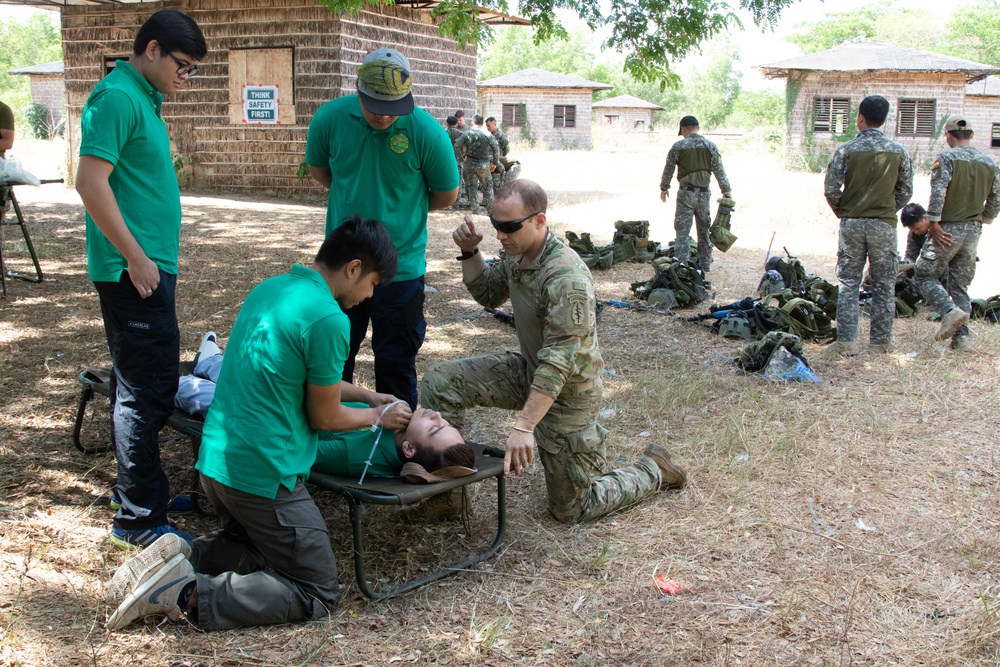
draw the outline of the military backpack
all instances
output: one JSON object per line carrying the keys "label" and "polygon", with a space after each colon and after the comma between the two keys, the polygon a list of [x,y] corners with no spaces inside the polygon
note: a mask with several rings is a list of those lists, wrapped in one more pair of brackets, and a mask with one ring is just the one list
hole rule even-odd
{"label": "military backpack", "polygon": [[977,319],[982,319],[994,323],[1000,323],[1000,295],[996,295],[985,299],[975,299],[971,300],[971,317]]}
{"label": "military backpack", "polygon": [[736,361],[737,366],[745,373],[757,372],[763,370],[774,353],[779,348],[786,348],[789,352],[802,360],[808,368],[808,364],[805,360],[801,340],[798,336],[786,332],[772,331],[756,342],[746,346],[741,352]]}

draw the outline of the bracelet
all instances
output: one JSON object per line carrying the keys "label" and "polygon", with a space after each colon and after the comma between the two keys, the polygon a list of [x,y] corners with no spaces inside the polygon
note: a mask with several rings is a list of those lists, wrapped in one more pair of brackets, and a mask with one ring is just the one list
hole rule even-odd
{"label": "bracelet", "polygon": [[514,427],[513,425],[513,430],[525,433],[532,434],[533,434],[533,430],[532,430],[521,428],[515,425]]}
{"label": "bracelet", "polygon": [[459,261],[464,261],[470,259],[476,255],[480,252],[478,247],[477,247],[471,251],[464,251],[458,256],[455,259]]}

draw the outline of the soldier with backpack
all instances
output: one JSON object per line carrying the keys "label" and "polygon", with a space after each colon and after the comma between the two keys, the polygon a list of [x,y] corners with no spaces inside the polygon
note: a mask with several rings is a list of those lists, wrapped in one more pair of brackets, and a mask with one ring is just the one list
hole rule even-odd
{"label": "soldier with backpack", "polygon": [[[992,222],[1000,210],[1000,176],[994,159],[969,145],[973,135],[972,125],[965,117],[955,115],[945,122],[946,141],[949,148],[938,155],[931,169],[931,195],[927,210],[930,240],[924,244],[915,266],[915,277],[922,296],[941,316],[941,324],[933,339],[939,341],[951,339],[951,349],[966,350],[970,349],[968,323],[971,306],[967,289],[975,274],[976,255],[983,224]],[[948,277],[947,289],[940,281],[947,271]]]}
{"label": "soldier with backpack", "polygon": [[837,340],[830,348],[830,355],[853,356],[859,354],[858,339],[859,300],[860,288],[866,262],[870,265],[873,288],[869,351],[884,354],[892,349],[892,327],[895,314],[894,282],[898,268],[896,214],[908,201],[912,193],[912,165],[906,149],[900,144],[885,137],[881,130],[889,111],[889,103],[883,96],[871,95],[864,98],[859,105],[856,124],[860,134],[838,148],[830,161],[825,180],[825,195],[832,210],[840,219],[837,273],[840,284],[837,307]]}

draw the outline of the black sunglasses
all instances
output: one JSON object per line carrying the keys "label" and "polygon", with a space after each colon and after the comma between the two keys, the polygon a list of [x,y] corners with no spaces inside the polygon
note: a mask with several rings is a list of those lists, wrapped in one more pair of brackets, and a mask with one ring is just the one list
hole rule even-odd
{"label": "black sunglasses", "polygon": [[192,65],[179,59],[171,53],[167,52],[168,56],[173,59],[178,66],[176,73],[181,76],[195,76],[200,71],[200,67],[196,64]]}
{"label": "black sunglasses", "polygon": [[522,228],[524,222],[535,216],[544,212],[544,210],[540,210],[520,219],[509,221],[498,221],[490,215],[490,221],[493,227],[499,232],[506,234],[512,234],[518,231]]}

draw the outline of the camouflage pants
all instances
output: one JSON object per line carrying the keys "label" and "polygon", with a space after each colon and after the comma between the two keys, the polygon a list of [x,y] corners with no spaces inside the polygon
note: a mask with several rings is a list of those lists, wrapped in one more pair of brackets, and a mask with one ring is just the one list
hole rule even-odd
{"label": "camouflage pants", "polygon": [[[915,265],[915,280],[922,297],[937,312],[942,315],[957,307],[969,314],[971,310],[968,288],[974,278],[977,249],[983,226],[977,222],[963,223],[945,223],[941,226],[952,236],[951,245],[942,248],[931,237],[925,242]],[[969,327],[964,325],[955,333],[954,338],[969,336]],[[947,288],[942,283],[942,279],[947,275]]]}
{"label": "camouflage pants", "polygon": [[[629,507],[659,490],[662,475],[652,458],[641,456],[634,464],[605,473],[607,431],[595,421],[603,391],[599,380],[596,385],[579,392],[564,390],[534,430],[538,451],[545,473],[549,510],[558,521],[569,524],[594,520],[611,512]],[[464,430],[464,409],[475,406],[497,407],[512,410],[521,410],[528,396],[532,379],[528,372],[526,360],[517,352],[468,358],[437,364],[424,373],[420,395],[425,406],[439,412],[457,429]]]}
{"label": "camouflage pants", "polygon": [[895,315],[895,279],[898,271],[897,228],[879,219],[842,219],[840,226],[837,269],[837,276],[840,283],[837,307],[837,339],[843,341],[857,341],[859,337],[859,292],[864,275],[866,262],[869,264],[872,287],[870,337],[870,343],[874,345],[888,345],[892,339],[892,328]]}
{"label": "camouflage pants", "polygon": [[678,190],[676,198],[675,220],[674,224],[676,235],[676,239],[674,245],[676,258],[683,262],[690,261],[690,247],[689,238],[693,221],[696,221],[696,228],[698,252],[697,264],[705,273],[710,270],[712,259],[712,247],[709,237],[709,231],[711,224],[711,217],[709,207],[711,193],[707,191],[702,192],[698,191],[687,190],[682,187]]}
{"label": "camouflage pants", "polygon": [[462,174],[470,204],[472,214],[479,214],[479,192],[482,188],[484,199],[484,205],[488,214],[492,214],[493,202],[493,186],[489,164],[481,161],[467,159],[463,168]]}
{"label": "camouflage pants", "polygon": [[[466,193],[464,178],[460,178],[458,189],[458,193],[456,197],[455,202],[451,205],[451,209],[457,212],[460,208],[461,199]],[[456,158],[457,167],[460,177],[463,173],[463,163]]]}

